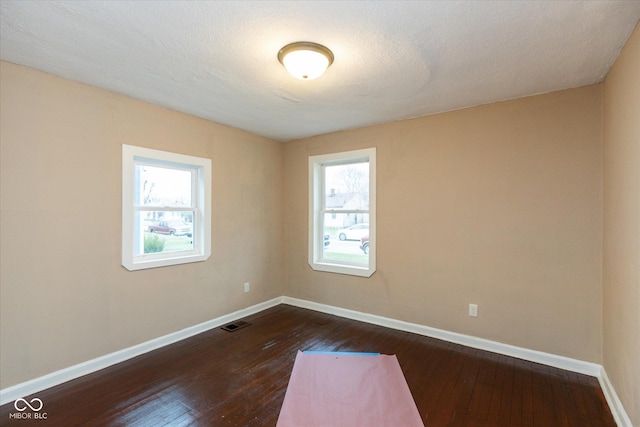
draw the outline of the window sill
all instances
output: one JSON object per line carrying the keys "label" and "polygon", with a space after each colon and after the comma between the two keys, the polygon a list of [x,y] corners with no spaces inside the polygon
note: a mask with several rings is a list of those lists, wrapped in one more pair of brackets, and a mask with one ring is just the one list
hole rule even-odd
{"label": "window sill", "polygon": [[136,261],[123,263],[123,265],[127,270],[132,271],[155,268],[191,263],[206,261],[209,257],[209,255],[203,254],[198,255],[180,256],[169,258],[140,260]]}
{"label": "window sill", "polygon": [[347,266],[343,264],[335,264],[327,262],[309,262],[309,264],[313,270],[333,273],[357,276],[362,277],[371,277],[376,271],[375,267],[371,267]]}

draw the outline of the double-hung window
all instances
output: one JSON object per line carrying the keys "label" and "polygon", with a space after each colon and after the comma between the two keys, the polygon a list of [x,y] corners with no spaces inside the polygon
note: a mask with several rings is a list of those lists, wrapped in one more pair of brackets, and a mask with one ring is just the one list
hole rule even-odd
{"label": "double-hung window", "polygon": [[211,180],[211,163],[210,159],[184,155],[132,146],[122,145],[123,174],[122,187],[122,265],[129,270],[135,270],[201,261],[206,260],[210,256]]}
{"label": "double-hung window", "polygon": [[309,157],[309,264],[315,270],[369,277],[376,271],[376,148],[360,150]]}

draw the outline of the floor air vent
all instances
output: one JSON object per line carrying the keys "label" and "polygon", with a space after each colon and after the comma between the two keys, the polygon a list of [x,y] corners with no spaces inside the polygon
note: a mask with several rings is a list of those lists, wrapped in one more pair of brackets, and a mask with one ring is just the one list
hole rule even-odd
{"label": "floor air vent", "polygon": [[250,323],[243,321],[238,321],[221,327],[223,330],[227,331],[232,332],[242,328],[250,325]]}

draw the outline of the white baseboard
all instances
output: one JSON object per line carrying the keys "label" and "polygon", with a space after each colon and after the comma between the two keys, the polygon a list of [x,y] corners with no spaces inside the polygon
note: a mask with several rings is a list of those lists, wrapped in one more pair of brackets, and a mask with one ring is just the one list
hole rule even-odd
{"label": "white baseboard", "polygon": [[608,377],[604,368],[602,368],[601,373],[598,377],[599,382],[605,396],[605,398],[610,408],[618,427],[633,427],[632,423],[625,410],[613,386]]}
{"label": "white baseboard", "polygon": [[342,317],[403,331],[410,332],[459,344],[470,347],[514,357],[596,377],[601,373],[601,365],[519,347],[485,339],[434,328],[422,325],[351,310],[289,297],[283,297],[283,303],[335,315]]}
{"label": "white baseboard", "polygon": [[633,427],[604,369],[601,365],[475,337],[366,313],[295,298],[282,296],[155,339],[112,353],[0,390],[0,405],[10,402],[77,378],[182,340],[233,321],[262,311],[282,303],[394,329],[413,333],[534,362],[592,376],[597,377],[616,422],[619,427]]}
{"label": "white baseboard", "polygon": [[273,299],[208,321],[155,339],[81,363],[70,367],[59,370],[35,379],[0,390],[0,405],[7,403],[52,387],[138,356],[190,337],[233,321],[259,312],[277,305],[281,303],[281,297]]}
{"label": "white baseboard", "polygon": [[394,329],[413,333],[496,353],[579,373],[597,377],[609,406],[616,422],[619,427],[633,427],[619,399],[602,366],[597,364],[506,344],[471,336],[375,315],[290,297],[283,296],[282,303],[338,316]]}

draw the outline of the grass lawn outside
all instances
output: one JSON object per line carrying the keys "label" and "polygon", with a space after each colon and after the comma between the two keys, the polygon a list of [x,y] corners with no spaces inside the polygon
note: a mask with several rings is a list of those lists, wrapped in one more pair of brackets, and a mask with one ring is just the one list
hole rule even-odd
{"label": "grass lawn outside", "polygon": [[145,235],[153,234],[164,241],[164,247],[162,251],[163,253],[170,252],[187,251],[193,249],[193,238],[188,236],[178,236],[166,235],[155,233],[151,233],[145,232]]}

